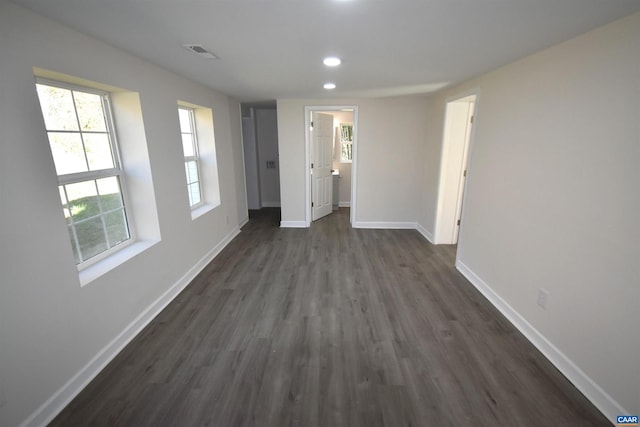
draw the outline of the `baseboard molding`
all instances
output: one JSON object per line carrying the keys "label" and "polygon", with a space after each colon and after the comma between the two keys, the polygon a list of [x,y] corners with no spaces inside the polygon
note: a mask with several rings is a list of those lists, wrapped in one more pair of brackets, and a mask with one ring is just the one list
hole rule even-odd
{"label": "baseboard molding", "polygon": [[309,228],[309,224],[308,226],[305,221],[281,221],[280,223],[280,227],[283,228]]}
{"label": "baseboard molding", "polygon": [[584,395],[613,424],[617,415],[628,414],[632,413],[625,409],[583,371],[568,357],[556,347],[521,315],[503,299],[486,283],[461,261],[456,261],[456,267],[505,317]]}
{"label": "baseboard molding", "polygon": [[349,201],[340,201],[338,205],[340,207],[351,207],[351,202]]}
{"label": "baseboard molding", "polygon": [[241,228],[249,222],[249,218],[248,216],[246,217],[240,221],[239,226],[238,224],[238,228]]}
{"label": "baseboard molding", "polygon": [[418,223],[416,225],[416,230],[432,244],[434,244],[434,238],[432,233],[428,231],[425,227]]}
{"label": "baseboard molding", "polygon": [[20,425],[21,427],[44,426],[53,420],[115,357],[130,342],[182,291],[188,286],[191,282],[241,231],[237,227],[227,235],[212,249],[192,267],[162,295],[138,316],[117,336],[101,350],[79,371]]}
{"label": "baseboard molding", "polygon": [[262,202],[261,205],[262,208],[269,207],[281,207],[281,203],[279,202]]}
{"label": "baseboard molding", "polygon": [[378,222],[362,221],[358,221],[353,224],[353,228],[378,229],[416,229],[417,224],[414,222]]}

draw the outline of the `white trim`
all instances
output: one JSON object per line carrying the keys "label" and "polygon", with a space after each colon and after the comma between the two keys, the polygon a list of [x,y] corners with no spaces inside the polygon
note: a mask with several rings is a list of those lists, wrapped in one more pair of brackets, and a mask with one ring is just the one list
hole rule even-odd
{"label": "white trim", "polygon": [[349,201],[340,201],[338,206],[341,207],[349,207],[351,206],[351,202]]}
{"label": "white trim", "polygon": [[261,205],[262,208],[267,207],[281,207],[281,203],[279,202],[262,202]]}
{"label": "white trim", "polygon": [[304,221],[281,221],[280,226],[282,228],[307,228],[311,225],[308,224]]}
{"label": "white trim", "polygon": [[627,411],[570,359],[502,298],[486,283],[461,261],[457,259],[456,267],[507,319],[587,398],[598,409],[613,423],[617,415],[632,413]]}
{"label": "white trim", "polygon": [[364,221],[354,222],[353,226],[354,228],[375,229],[417,229],[417,224],[414,222],[384,222]]}
{"label": "white trim", "polygon": [[22,423],[21,427],[46,425],[72,401],[124,348],[130,342],[182,291],[188,286],[191,282],[240,232],[239,228],[235,228],[191,268],[163,294],[140,314],[68,381]]}
{"label": "white trim", "polygon": [[351,177],[351,186],[350,221],[352,225],[356,223],[356,218],[357,182],[357,176],[358,164],[357,160],[358,156],[359,138],[359,110],[358,106],[354,106],[353,111],[353,137],[352,154]]}
{"label": "white trim", "polygon": [[432,244],[434,244],[434,238],[432,233],[428,231],[425,227],[418,223],[416,225],[416,230],[425,238]]}
{"label": "white trim", "polygon": [[111,249],[117,248],[118,250],[111,252],[107,252],[108,256],[100,259],[88,266],[78,272],[80,285],[82,287],[87,285],[98,278],[150,248],[160,241],[160,239],[137,241],[128,241]]}
{"label": "white trim", "polygon": [[248,216],[239,222],[239,229],[243,226],[249,221],[248,212],[248,196],[247,189],[246,166],[245,158],[244,141],[244,136],[243,121],[244,117],[242,115],[242,105],[239,103],[237,103],[238,109],[237,113],[240,117],[239,125],[240,137],[240,146],[242,161],[242,173],[243,189],[243,193],[245,204],[245,212]]}
{"label": "white trim", "polygon": [[215,205],[203,202],[200,203],[200,204],[191,208],[191,219],[194,220],[211,211],[220,205]]}

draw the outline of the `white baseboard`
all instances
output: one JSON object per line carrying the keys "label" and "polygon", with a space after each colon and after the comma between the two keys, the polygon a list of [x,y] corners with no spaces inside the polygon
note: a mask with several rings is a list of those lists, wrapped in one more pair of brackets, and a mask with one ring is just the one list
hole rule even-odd
{"label": "white baseboard", "polygon": [[432,233],[428,231],[425,227],[418,223],[416,225],[416,230],[432,244],[434,244],[434,238]]}
{"label": "white baseboard", "polygon": [[617,415],[630,414],[570,359],[534,327],[467,266],[459,259],[456,263],[456,268],[494,305],[531,343],[590,401],[613,424]]}
{"label": "white baseboard", "polygon": [[238,224],[238,228],[241,228],[249,222],[249,218],[248,216],[246,217],[240,221],[239,226]]}
{"label": "white baseboard", "polygon": [[305,221],[281,221],[280,226],[282,228],[309,228],[309,224],[308,226]]}
{"label": "white baseboard", "polygon": [[340,207],[349,207],[351,206],[351,202],[349,201],[340,201],[338,205]]}
{"label": "white baseboard", "polygon": [[382,222],[358,221],[353,223],[353,228],[378,229],[416,229],[416,222]]}
{"label": "white baseboard", "polygon": [[266,207],[281,207],[281,203],[279,202],[262,202],[261,205],[261,207],[265,208]]}
{"label": "white baseboard", "polygon": [[186,288],[189,284],[241,231],[237,227],[226,236],[162,295],[133,320],[128,326],[100,351],[79,371],[20,425],[22,427],[45,426],[71,402],[106,366],[146,326],[182,291]]}

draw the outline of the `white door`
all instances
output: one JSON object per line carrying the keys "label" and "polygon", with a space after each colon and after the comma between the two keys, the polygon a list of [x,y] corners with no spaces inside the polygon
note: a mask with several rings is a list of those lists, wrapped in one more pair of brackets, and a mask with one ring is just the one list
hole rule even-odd
{"label": "white door", "polygon": [[332,191],[333,187],[332,176],[333,121],[333,116],[329,114],[325,114],[316,112],[312,112],[312,123],[311,134],[312,156],[311,179],[312,177],[312,220],[314,221],[327,215],[332,212]]}
{"label": "white door", "polygon": [[469,146],[474,117],[475,97],[473,102],[469,102],[468,107],[464,140],[464,145],[462,157],[462,165],[463,169],[460,180],[457,197],[456,215],[455,218],[457,219],[456,224],[453,230],[452,242],[457,244],[461,220],[463,198],[466,181],[468,164],[468,160]]}

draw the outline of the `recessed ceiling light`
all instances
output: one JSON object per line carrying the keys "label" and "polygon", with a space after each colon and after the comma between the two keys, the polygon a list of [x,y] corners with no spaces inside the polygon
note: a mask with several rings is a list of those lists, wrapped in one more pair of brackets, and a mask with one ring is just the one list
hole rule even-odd
{"label": "recessed ceiling light", "polygon": [[336,87],[335,83],[326,83],[323,85],[324,89],[331,90],[331,89],[335,89]]}
{"label": "recessed ceiling light", "polygon": [[333,67],[337,66],[341,64],[341,60],[339,58],[335,57],[328,57],[323,60],[324,65],[331,67]]}

